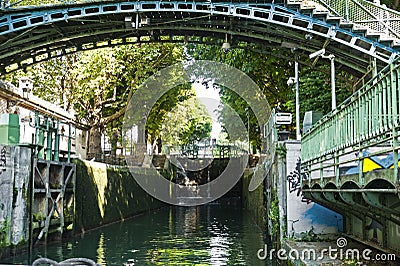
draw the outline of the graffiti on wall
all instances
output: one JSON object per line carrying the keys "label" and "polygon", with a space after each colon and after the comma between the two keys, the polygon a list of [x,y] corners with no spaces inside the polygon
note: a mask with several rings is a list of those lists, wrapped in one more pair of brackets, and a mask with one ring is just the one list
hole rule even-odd
{"label": "graffiti on wall", "polygon": [[4,172],[6,171],[6,166],[7,162],[6,155],[6,146],[4,146],[1,148],[0,155],[0,175]]}
{"label": "graffiti on wall", "polygon": [[287,177],[287,179],[289,186],[289,193],[296,193],[297,197],[300,197],[302,202],[304,202],[308,204],[312,201],[306,198],[305,198],[301,189],[301,179],[300,168],[301,162],[300,158],[298,158],[295,170],[291,172],[290,173]]}

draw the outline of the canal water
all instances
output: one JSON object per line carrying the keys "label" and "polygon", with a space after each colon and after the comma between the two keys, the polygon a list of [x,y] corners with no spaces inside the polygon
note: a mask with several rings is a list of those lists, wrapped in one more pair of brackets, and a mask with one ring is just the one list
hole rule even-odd
{"label": "canal water", "polygon": [[[167,207],[154,212],[100,228],[86,233],[78,237],[62,240],[62,242],[53,242],[35,248],[32,255],[33,259],[40,257],[44,257],[59,261],[75,257],[84,257],[89,258],[102,265],[271,265],[270,262],[259,260],[256,252],[264,247],[264,237],[261,231],[247,213],[238,206],[221,204],[210,204],[205,206],[187,207]],[[19,254],[14,257],[0,260],[0,263],[19,264],[28,264],[28,254]]]}

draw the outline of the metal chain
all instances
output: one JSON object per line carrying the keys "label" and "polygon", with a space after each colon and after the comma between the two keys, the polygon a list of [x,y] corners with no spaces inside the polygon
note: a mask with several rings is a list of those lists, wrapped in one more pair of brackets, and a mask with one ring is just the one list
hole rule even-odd
{"label": "metal chain", "polygon": [[32,266],[46,265],[57,266],[66,266],[81,265],[98,266],[100,265],[91,260],[86,258],[72,258],[65,260],[61,262],[57,262],[53,260],[46,258],[38,258],[40,259],[36,259],[32,264]]}

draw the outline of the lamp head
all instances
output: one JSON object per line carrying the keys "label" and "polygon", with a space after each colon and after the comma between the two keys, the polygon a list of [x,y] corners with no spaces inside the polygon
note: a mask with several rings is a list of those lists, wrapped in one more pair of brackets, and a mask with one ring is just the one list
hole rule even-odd
{"label": "lamp head", "polygon": [[322,49],[317,51],[309,55],[309,58],[312,59],[316,57],[321,56],[325,54],[325,50],[324,48]]}
{"label": "lamp head", "polygon": [[231,47],[229,43],[228,42],[224,42],[222,45],[222,47],[221,47],[224,52],[228,52]]}
{"label": "lamp head", "polygon": [[290,77],[287,81],[287,85],[290,86],[292,86],[296,84],[296,81],[294,77]]}

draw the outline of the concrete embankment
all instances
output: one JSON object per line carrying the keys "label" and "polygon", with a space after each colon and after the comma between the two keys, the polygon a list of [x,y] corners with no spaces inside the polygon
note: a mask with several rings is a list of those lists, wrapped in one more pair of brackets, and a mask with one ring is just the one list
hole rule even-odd
{"label": "concrete embankment", "polygon": [[127,168],[88,161],[74,160],[74,164],[41,160],[39,161],[31,156],[31,148],[20,146],[0,146],[1,157],[0,174],[0,257],[5,256],[15,249],[22,249],[39,241],[46,241],[48,236],[52,238],[61,236],[68,232],[80,233],[107,224],[125,219],[164,206],[164,204],[150,196],[138,185],[130,172]]}
{"label": "concrete embankment", "polygon": [[116,166],[111,166],[101,163],[85,161],[76,161],[77,172],[76,183],[76,206],[75,227],[76,231],[82,231],[95,228],[99,226],[125,219],[147,211],[161,207],[163,203],[155,199],[149,195],[139,186],[130,172],[127,168]]}
{"label": "concrete embankment", "polygon": [[243,176],[242,189],[242,205],[249,213],[258,226],[264,231],[266,230],[266,211],[264,193],[264,182],[254,190],[249,192],[249,186],[251,179],[253,175],[252,171],[248,169],[245,172]]}

